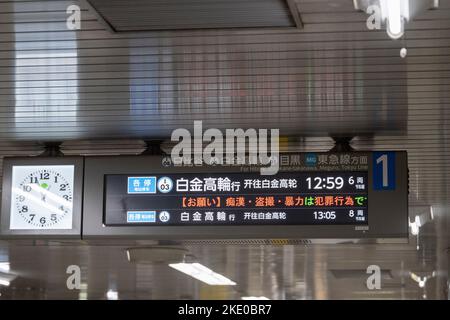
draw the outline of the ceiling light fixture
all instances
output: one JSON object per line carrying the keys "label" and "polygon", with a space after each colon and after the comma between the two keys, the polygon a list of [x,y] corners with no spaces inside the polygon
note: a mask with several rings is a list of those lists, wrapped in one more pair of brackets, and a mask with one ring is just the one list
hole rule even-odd
{"label": "ceiling light fixture", "polygon": [[106,294],[107,299],[110,300],[118,300],[118,292],[114,290],[108,290],[108,292]]}
{"label": "ceiling light fixture", "polygon": [[382,20],[386,23],[386,30],[388,35],[393,39],[398,39],[403,36],[404,32],[405,21],[409,21],[410,16],[409,11],[409,0],[380,0],[380,7]]}
{"label": "ceiling light fixture", "polygon": [[[363,11],[370,15],[369,19],[367,21],[367,27],[370,29],[380,29],[383,24],[386,28],[386,31],[390,38],[395,39],[399,39],[404,35],[406,22],[412,20],[414,16],[428,9],[435,9],[439,7],[439,0],[353,0],[355,9]],[[401,57],[406,57],[406,51],[402,51]]]}
{"label": "ceiling light fixture", "polygon": [[8,262],[0,262],[0,271],[5,272],[9,272],[10,270],[10,263]]}
{"label": "ceiling light fixture", "polygon": [[427,275],[423,276],[417,275],[416,273],[412,272],[410,272],[410,275],[411,279],[418,283],[418,285],[420,288],[424,288],[425,287],[428,280],[435,277],[436,276],[436,272],[434,270],[428,277]]}
{"label": "ceiling light fixture", "polygon": [[414,235],[418,235],[419,234],[420,228],[422,225],[420,218],[420,216],[415,216],[415,218],[413,222],[409,222],[409,225],[411,229],[411,233]]}
{"label": "ceiling light fixture", "polygon": [[2,278],[0,278],[0,285],[4,286],[8,286],[10,285],[10,281]]}
{"label": "ceiling light fixture", "polygon": [[170,267],[188,275],[209,285],[236,285],[236,283],[222,275],[215,272],[199,263],[177,263],[173,264],[169,264]]}

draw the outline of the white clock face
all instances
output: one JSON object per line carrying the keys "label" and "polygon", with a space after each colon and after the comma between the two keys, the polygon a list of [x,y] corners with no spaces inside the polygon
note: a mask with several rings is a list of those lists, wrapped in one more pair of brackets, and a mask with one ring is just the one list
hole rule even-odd
{"label": "white clock face", "polygon": [[42,166],[13,166],[12,173],[11,209],[10,222],[10,229],[15,230],[39,230],[62,229],[72,229],[73,213],[74,165],[44,165]]}

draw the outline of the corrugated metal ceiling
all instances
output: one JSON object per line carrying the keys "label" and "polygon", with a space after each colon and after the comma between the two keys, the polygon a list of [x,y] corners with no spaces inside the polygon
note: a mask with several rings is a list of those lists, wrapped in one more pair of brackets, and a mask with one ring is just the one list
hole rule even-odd
{"label": "corrugated metal ceiling", "polygon": [[[364,13],[355,11],[351,0],[295,0],[304,24],[304,29],[251,29],[174,31],[116,34],[109,32],[93,13],[82,7],[81,30],[71,31],[66,28],[66,8],[77,1],[40,1],[0,0],[0,156],[11,155],[38,154],[43,148],[36,142],[52,140],[67,141],[62,147],[67,154],[112,153],[136,153],[142,150],[144,138],[169,137],[173,129],[180,127],[191,128],[194,120],[204,120],[204,127],[227,128],[280,128],[282,134],[292,137],[283,150],[327,150],[333,145],[329,135],[356,135],[353,146],[358,149],[407,149],[409,156],[411,192],[411,206],[438,206],[436,221],[429,227],[424,239],[428,251],[423,253],[427,264],[442,269],[447,264],[444,249],[448,246],[450,173],[450,0],[440,0],[440,9],[423,12],[407,25],[405,39],[398,41],[390,40],[385,32],[366,30]],[[321,254],[331,257],[333,249],[319,248],[313,250],[313,267],[327,260]],[[386,260],[397,264],[399,255],[412,263],[407,249],[400,249]],[[361,256],[345,249],[338,252],[347,258],[361,260]],[[398,52],[404,45],[408,50],[407,58],[401,59]],[[329,297],[342,297],[331,289]],[[414,254],[418,268],[423,265]],[[252,253],[255,260],[264,256]],[[129,139],[117,142],[114,138]]]}

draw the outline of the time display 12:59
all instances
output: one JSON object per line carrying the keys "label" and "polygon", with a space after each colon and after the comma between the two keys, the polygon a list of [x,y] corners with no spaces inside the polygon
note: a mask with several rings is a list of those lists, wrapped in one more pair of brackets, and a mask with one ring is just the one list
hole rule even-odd
{"label": "time display 12:59", "polygon": [[[337,177],[331,176],[327,176],[329,177],[310,177],[306,178],[308,189],[321,190],[321,189],[334,190],[338,190],[343,188],[345,183],[344,178],[339,176]],[[349,177],[348,182],[352,186],[355,182],[353,177]]]}

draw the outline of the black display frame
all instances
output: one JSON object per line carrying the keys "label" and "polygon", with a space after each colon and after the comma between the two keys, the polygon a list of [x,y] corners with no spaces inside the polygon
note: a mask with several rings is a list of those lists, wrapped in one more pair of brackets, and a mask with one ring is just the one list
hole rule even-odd
{"label": "black display frame", "polygon": [[407,157],[406,151],[395,151],[396,179],[396,190],[374,192],[372,185],[372,152],[352,152],[352,154],[368,155],[368,164],[369,226],[353,225],[316,225],[226,226],[209,226],[205,225],[193,226],[105,226],[103,222],[104,174],[133,174],[140,175],[155,174],[174,173],[197,172],[239,172],[241,168],[233,166],[175,166],[167,167],[163,165],[161,156],[126,156],[112,157],[102,156],[85,158],[85,173],[83,235],[83,239],[98,239],[107,238],[122,239],[195,240],[263,239],[326,239],[330,241],[336,240],[369,240],[379,242],[407,242],[408,236],[408,180]]}

